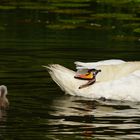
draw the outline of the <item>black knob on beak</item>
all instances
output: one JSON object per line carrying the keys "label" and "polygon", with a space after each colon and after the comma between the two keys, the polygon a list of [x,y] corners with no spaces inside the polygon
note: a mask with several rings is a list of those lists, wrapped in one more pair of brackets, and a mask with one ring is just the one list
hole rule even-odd
{"label": "black knob on beak", "polygon": [[95,71],[94,72],[95,76],[96,75],[100,72],[101,72],[101,70],[97,70]]}

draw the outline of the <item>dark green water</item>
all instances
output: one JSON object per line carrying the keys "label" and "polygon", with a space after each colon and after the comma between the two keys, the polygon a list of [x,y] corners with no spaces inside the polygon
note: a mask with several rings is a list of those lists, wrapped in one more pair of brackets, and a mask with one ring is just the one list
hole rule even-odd
{"label": "dark green water", "polygon": [[107,2],[101,3],[85,1],[74,3],[70,2],[70,4],[58,3],[50,3],[50,4],[48,9],[35,9],[31,10],[27,9],[1,10],[0,13],[0,84],[5,84],[8,88],[8,97],[10,104],[8,111],[0,111],[0,139],[9,140],[23,140],[27,139],[40,140],[63,140],[102,139],[110,140],[127,139],[140,139],[140,103],[109,101],[93,101],[83,98],[65,95],[52,80],[46,71],[42,66],[52,63],[58,63],[72,69],[75,69],[73,62],[78,60],[79,61],[89,62],[107,59],[117,58],[125,60],[140,60],[140,38],[139,29],[140,27],[139,20],[140,22],[139,3],[132,3],[132,5],[122,2],[116,4]]}

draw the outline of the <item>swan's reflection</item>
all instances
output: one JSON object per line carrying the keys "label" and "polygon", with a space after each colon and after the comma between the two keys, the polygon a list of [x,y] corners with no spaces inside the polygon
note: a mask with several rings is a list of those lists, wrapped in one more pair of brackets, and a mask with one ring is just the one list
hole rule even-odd
{"label": "swan's reflection", "polygon": [[51,134],[55,135],[55,134],[59,133],[60,135],[63,134],[74,134],[86,137],[92,137],[96,135],[96,136],[100,134],[110,135],[110,132],[115,134],[116,133],[127,133],[127,129],[128,131],[130,129],[129,133],[130,132],[132,131],[130,130],[134,128],[139,130],[140,126],[137,122],[140,120],[139,114],[140,116],[140,105],[139,103],[129,102],[113,101],[105,100],[106,101],[98,100],[94,100],[86,99],[81,97],[67,96],[63,96],[60,98],[58,98],[54,100],[52,106],[52,111],[48,113],[53,117],[49,119],[49,124],[52,128]]}
{"label": "swan's reflection", "polygon": [[62,97],[53,101],[52,107],[53,111],[49,113],[53,114],[51,115],[60,116],[76,116],[93,115],[93,110],[95,106],[94,104],[87,100],[83,100],[83,98],[70,96],[62,96]]}
{"label": "swan's reflection", "polygon": [[52,110],[54,110],[50,112],[51,115],[60,116],[85,116],[90,115],[97,117],[117,116],[130,116],[134,115],[136,116],[140,116],[140,111],[137,110],[140,110],[140,103],[138,102],[121,101],[111,100],[95,100],[82,97],[69,96],[65,96],[65,95],[61,97],[54,100],[52,104]]}

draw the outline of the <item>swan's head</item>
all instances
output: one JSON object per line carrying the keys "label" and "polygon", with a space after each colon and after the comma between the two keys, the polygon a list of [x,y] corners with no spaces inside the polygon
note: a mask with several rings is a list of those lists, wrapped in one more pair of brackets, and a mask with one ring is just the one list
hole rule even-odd
{"label": "swan's head", "polygon": [[101,70],[93,69],[89,69],[88,72],[91,73],[95,76],[100,72],[101,72]]}
{"label": "swan's head", "polygon": [[1,85],[0,88],[0,109],[6,109],[4,108],[8,107],[9,103],[7,97],[6,99],[7,91],[7,87],[3,85]]}

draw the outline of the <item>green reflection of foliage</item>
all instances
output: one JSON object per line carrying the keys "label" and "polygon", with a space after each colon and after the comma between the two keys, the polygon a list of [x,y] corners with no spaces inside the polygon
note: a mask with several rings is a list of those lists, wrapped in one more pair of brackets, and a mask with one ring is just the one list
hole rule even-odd
{"label": "green reflection of foliage", "polygon": [[90,14],[91,12],[87,10],[81,9],[52,9],[54,10],[49,10],[50,12],[55,13],[59,13],[62,14],[60,13],[64,14],[62,13],[67,14]]}
{"label": "green reflection of foliage", "polygon": [[[8,10],[9,9],[29,9],[34,11],[38,15],[37,17],[41,22],[40,17],[45,17],[40,24],[42,23],[47,24],[46,26],[47,28],[56,29],[73,29],[81,27],[84,28],[99,30],[112,30],[116,28],[117,31],[119,29],[115,27],[119,22],[119,25],[123,31],[130,31],[134,33],[139,33],[139,27],[140,29],[139,22],[140,21],[139,14],[139,6],[140,0],[45,0],[35,0],[37,1],[29,0],[21,0],[23,1],[17,0],[3,0],[6,2],[4,5],[0,5],[0,9]],[[39,12],[43,10],[47,12],[41,13]],[[1,26],[0,30],[4,30]]]}
{"label": "green reflection of foliage", "polygon": [[4,31],[5,29],[5,27],[1,26],[0,27],[0,31]]}
{"label": "green reflection of foliage", "polygon": [[140,33],[140,28],[137,28],[133,30],[135,33]]}
{"label": "green reflection of foliage", "polygon": [[92,0],[48,0],[48,2],[54,2],[52,3],[57,2],[71,2],[75,3],[80,2],[80,3],[85,2],[90,2]]}
{"label": "green reflection of foliage", "polygon": [[0,9],[4,10],[15,9],[17,7],[11,6],[1,6],[0,4]]}
{"label": "green reflection of foliage", "polygon": [[51,24],[46,26],[48,27],[46,28],[53,29],[61,30],[66,29],[75,29],[77,27],[75,25],[63,24]]}
{"label": "green reflection of foliage", "polygon": [[60,21],[60,22],[64,23],[68,23],[72,24],[70,23],[74,24],[78,24],[86,22],[86,20],[82,19],[68,19],[64,20],[66,19],[62,19],[58,21]]}
{"label": "green reflection of foliage", "polygon": [[140,20],[139,18],[135,17],[135,15],[134,14],[130,14],[116,13],[101,13],[97,14],[92,14],[91,16],[97,19],[108,18],[112,18],[120,20]]}
{"label": "green reflection of foliage", "polygon": [[140,38],[136,36],[132,36],[126,35],[128,36],[120,35],[115,35],[117,36],[112,36],[112,40],[119,41],[138,41],[139,39]]}
{"label": "green reflection of foliage", "polygon": [[97,0],[98,3],[102,3],[113,4],[117,5],[118,4],[124,4],[131,3],[140,2],[140,0]]}
{"label": "green reflection of foliage", "polygon": [[77,22],[73,23],[68,23],[71,21],[67,22],[66,20],[66,23],[61,22],[57,24],[50,24],[46,26],[47,28],[55,30],[55,29],[59,30],[68,29],[72,29],[81,28],[86,29],[101,30],[112,30],[113,28],[109,26],[103,26],[99,24],[93,23],[89,24],[91,23],[87,23],[83,21],[84,22],[79,22],[75,23]]}
{"label": "green reflection of foliage", "polygon": [[129,23],[124,25],[123,26],[123,27],[130,28],[135,28],[140,27],[140,23]]}
{"label": "green reflection of foliage", "polygon": [[56,7],[85,7],[89,6],[89,4],[81,3],[53,3],[53,6]]}
{"label": "green reflection of foliage", "polygon": [[19,4],[13,3],[12,4],[3,6],[1,5],[0,4],[0,9],[5,10],[21,9],[33,9],[37,10],[38,8],[38,10],[45,9],[52,9],[55,7],[43,5],[40,5],[36,3],[23,3]]}
{"label": "green reflection of foliage", "polygon": [[130,23],[128,24],[124,24],[122,27],[125,29],[130,30],[136,33],[139,33],[139,30],[137,29],[140,29],[140,23]]}

